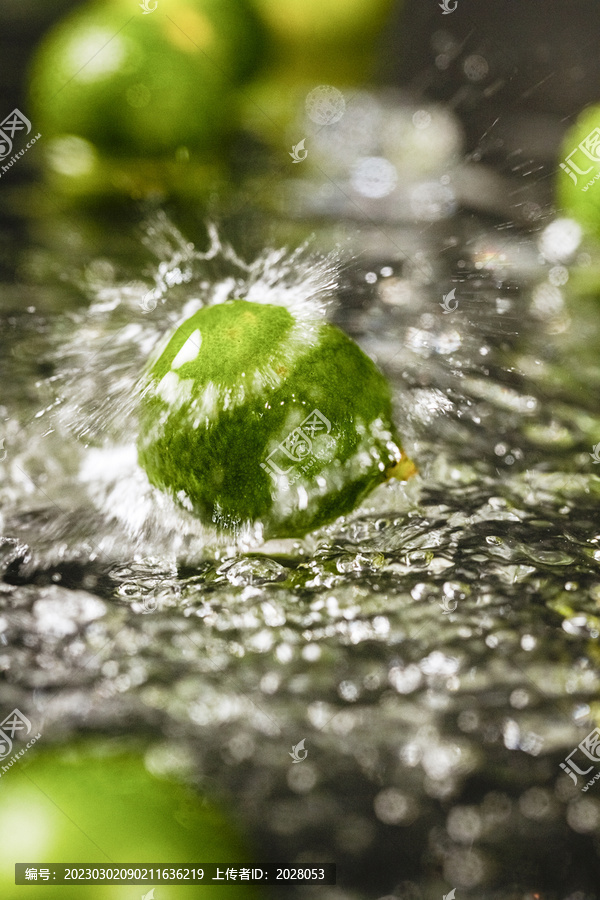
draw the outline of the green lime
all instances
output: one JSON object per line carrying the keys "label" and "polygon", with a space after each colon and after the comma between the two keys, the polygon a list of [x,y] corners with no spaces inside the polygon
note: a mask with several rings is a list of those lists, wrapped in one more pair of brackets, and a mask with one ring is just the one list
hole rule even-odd
{"label": "green lime", "polygon": [[560,152],[557,185],[557,206],[574,218],[590,233],[600,237],[600,106],[594,106],[587,109],[580,115],[575,124],[567,133]]}
{"label": "green lime", "polygon": [[264,537],[299,536],[350,511],[373,487],[391,477],[406,478],[416,470],[404,455],[392,421],[390,390],[384,377],[357,345],[339,329],[312,315],[295,316],[284,307],[236,300],[200,309],[178,328],[148,373],[140,404],[139,459],[153,485],[169,493],[177,503],[205,522],[234,534],[260,522]]}
{"label": "green lime", "polygon": [[[133,752],[112,750],[99,744],[88,744],[75,748],[42,750],[34,757],[17,760],[0,778],[0,894],[5,899],[31,897],[35,892],[48,899],[74,895],[79,899],[118,900],[150,893],[150,886],[101,885],[69,887],[40,883],[15,887],[15,863],[93,863],[112,868],[134,863],[160,863],[177,868],[196,863],[229,863],[236,867],[249,865],[248,853],[237,831],[219,809],[180,783],[150,774],[141,756]],[[162,886],[156,892],[160,899],[213,896],[214,886]],[[220,883],[219,896],[257,900],[261,893],[252,884]]]}
{"label": "green lime", "polygon": [[299,42],[314,41],[323,43],[330,42],[334,45],[352,40],[363,41],[376,37],[392,7],[392,0],[319,0],[252,0],[255,5],[274,32],[283,39]]}
{"label": "green lime", "polygon": [[[377,64],[379,37],[393,6],[393,0],[303,0],[252,0],[276,38],[267,71],[246,88],[241,99],[241,110],[244,127],[279,153],[287,153],[291,147],[282,147],[282,133],[296,130],[298,115],[302,113],[307,96],[316,88],[330,86],[350,90],[352,96],[358,87],[371,79]],[[303,135],[294,134],[296,142]]]}
{"label": "green lime", "polygon": [[[46,141],[73,135],[112,157],[172,157],[177,149],[205,151],[217,148],[224,134],[235,126],[235,84],[253,69],[259,57],[262,31],[259,21],[244,0],[160,0],[153,12],[145,15],[137,4],[122,0],[104,0],[79,7],[56,26],[43,40],[33,61],[31,76],[32,118]],[[155,0],[149,0],[149,9],[155,6]]]}
{"label": "green lime", "polygon": [[[142,0],[150,10],[155,8],[157,16],[167,17],[170,23],[166,33],[171,35],[175,43],[188,53],[190,41],[197,51],[206,55],[208,61],[217,66],[227,78],[240,83],[252,76],[262,64],[267,41],[267,31],[262,19],[257,13],[251,0],[161,0]],[[132,8],[132,0],[106,0],[130,15]],[[135,11],[139,16],[138,7],[141,0],[134,0]],[[150,16],[147,12],[142,18]]]}

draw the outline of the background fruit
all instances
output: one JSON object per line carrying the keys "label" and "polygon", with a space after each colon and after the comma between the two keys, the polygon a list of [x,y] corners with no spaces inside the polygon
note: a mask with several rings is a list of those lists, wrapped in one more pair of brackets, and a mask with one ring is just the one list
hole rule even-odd
{"label": "background fruit", "polygon": [[266,72],[248,87],[241,99],[244,126],[279,153],[283,148],[283,135],[302,112],[307,94],[316,87],[325,84],[356,90],[377,75],[377,60],[378,40],[393,9],[399,3],[391,0],[280,0],[253,0],[254,5],[269,27],[275,39],[268,58],[269,66]]}
{"label": "background fruit", "polygon": [[[248,865],[248,854],[235,830],[220,811],[186,787],[174,781],[157,777],[147,772],[142,755],[97,744],[86,743],[75,747],[36,751],[14,764],[0,779],[0,840],[2,847],[0,866],[0,895],[6,899],[43,896],[49,900],[70,894],[84,899],[111,900],[138,896],[151,890],[133,885],[80,885],[70,888],[64,886],[14,885],[14,862],[52,863],[57,862],[116,864],[147,862],[177,864],[230,861],[232,865]],[[161,885],[160,900],[182,897],[207,897],[215,887]],[[255,900],[261,895],[256,887],[231,883],[220,885],[219,897]]]}
{"label": "background fruit", "polygon": [[[298,42],[304,41],[329,42],[339,44],[350,41],[364,40],[377,34],[392,6],[392,0],[253,0],[255,5],[274,32],[281,38]],[[313,48],[307,47],[308,53]]]}
{"label": "background fruit", "polygon": [[162,0],[155,12],[148,15],[124,0],[106,0],[82,6],[62,21],[43,39],[32,66],[31,89],[33,116],[45,139],[62,135],[76,135],[113,156],[172,154],[179,148],[207,150],[217,146],[222,135],[235,126],[235,86],[252,72],[259,60],[263,35],[259,22],[243,0]]}

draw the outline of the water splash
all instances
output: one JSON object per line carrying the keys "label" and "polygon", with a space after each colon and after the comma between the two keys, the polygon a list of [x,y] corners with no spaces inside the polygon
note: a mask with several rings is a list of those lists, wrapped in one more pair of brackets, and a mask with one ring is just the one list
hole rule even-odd
{"label": "water splash", "polygon": [[[152,283],[137,281],[119,282],[99,264],[89,266],[75,281],[90,301],[86,309],[69,314],[73,333],[57,341],[51,358],[56,370],[40,388],[50,399],[35,417],[47,439],[51,434],[56,459],[67,456],[63,477],[86,491],[102,524],[102,551],[111,553],[125,536],[129,551],[197,555],[207,546],[228,546],[232,539],[219,536],[149,485],[145,472],[138,465],[135,445],[137,404],[142,386],[142,374],[177,326],[200,308],[234,299],[285,306],[306,329],[331,311],[339,278],[340,260],[334,253],[327,257],[310,254],[307,243],[295,250],[267,249],[249,264],[240,258],[230,245],[222,241],[215,225],[208,224],[209,248],[202,252],[187,240],[163,212],[143,226],[143,243],[158,259],[157,265],[147,270]],[[262,541],[262,528],[259,523],[242,533],[238,546],[250,546]],[[81,533],[81,520],[70,517],[73,530],[63,516],[64,537]]]}

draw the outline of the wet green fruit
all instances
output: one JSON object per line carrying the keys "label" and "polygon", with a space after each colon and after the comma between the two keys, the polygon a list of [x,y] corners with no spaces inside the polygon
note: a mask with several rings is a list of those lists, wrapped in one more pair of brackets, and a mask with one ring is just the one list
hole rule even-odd
{"label": "wet green fruit", "polygon": [[318,318],[297,318],[284,307],[237,300],[201,309],[178,328],[150,370],[141,403],[138,457],[152,484],[168,493],[182,506],[208,524],[235,533],[261,522],[264,537],[299,536],[352,510],[371,489],[389,477],[406,478],[416,470],[403,453],[392,421],[390,393],[386,380],[360,348],[340,330]]}
{"label": "wet green fruit", "polygon": [[557,206],[574,218],[590,233],[600,237],[600,106],[594,106],[587,109],[581,114],[576,123],[567,133],[560,152],[557,187]]}
{"label": "wet green fruit", "polygon": [[[161,863],[177,869],[189,864],[230,861],[232,865],[249,866],[248,853],[238,833],[222,812],[182,784],[149,774],[140,755],[93,744],[86,744],[75,748],[42,750],[15,762],[0,780],[0,895],[7,900],[37,896],[51,900],[67,896],[108,900],[140,896],[150,891],[150,886],[100,885],[56,886],[51,883],[15,886],[15,863],[94,863],[113,868],[135,863]],[[214,897],[214,886],[163,885],[155,890],[161,899]],[[260,889],[247,884],[222,883],[218,892],[220,897],[258,900]]]}

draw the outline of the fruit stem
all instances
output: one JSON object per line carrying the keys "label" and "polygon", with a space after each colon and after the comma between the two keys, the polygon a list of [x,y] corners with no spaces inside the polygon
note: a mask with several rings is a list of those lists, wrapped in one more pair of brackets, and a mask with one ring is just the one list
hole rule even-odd
{"label": "fruit stem", "polygon": [[386,480],[396,479],[398,480],[405,481],[419,472],[415,464],[401,451],[400,459],[393,466],[386,470],[385,474]]}

